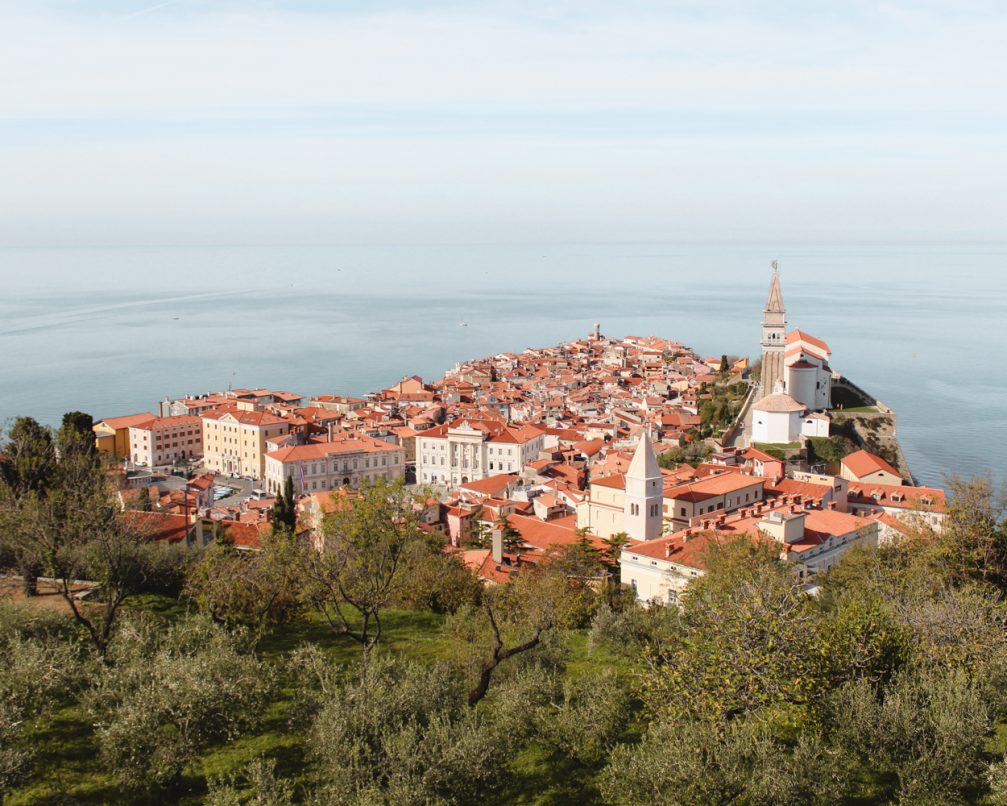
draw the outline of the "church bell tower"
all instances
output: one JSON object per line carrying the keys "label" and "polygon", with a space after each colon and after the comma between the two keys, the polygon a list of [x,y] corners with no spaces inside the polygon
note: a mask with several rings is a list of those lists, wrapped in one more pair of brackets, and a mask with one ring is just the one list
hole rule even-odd
{"label": "church bell tower", "polygon": [[652,540],[661,536],[663,524],[663,478],[648,434],[644,432],[641,437],[625,475],[624,530],[633,540]]}
{"label": "church bell tower", "polygon": [[762,324],[762,347],[761,392],[762,397],[779,392],[786,392],[785,383],[784,361],[786,345],[786,317],[778,273],[778,263],[774,261],[770,289]]}

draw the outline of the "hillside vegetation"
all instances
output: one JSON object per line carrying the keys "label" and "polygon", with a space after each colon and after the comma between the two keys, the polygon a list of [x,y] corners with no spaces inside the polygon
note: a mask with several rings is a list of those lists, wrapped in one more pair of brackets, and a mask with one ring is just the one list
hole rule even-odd
{"label": "hillside vegetation", "polygon": [[[678,607],[643,608],[606,577],[609,559],[583,540],[503,585],[485,588],[416,523],[409,492],[395,486],[373,488],[324,520],[324,553],[280,528],[258,552],[243,553],[222,542],[196,552],[149,544],[114,505],[86,435],[66,428],[56,435],[21,421],[6,440],[0,465],[0,553],[18,593],[0,607],[0,783],[5,803],[414,804],[607,804],[1007,803],[1007,605],[1007,529],[1002,505],[987,482],[956,483],[947,525],[940,535],[922,529],[891,547],[851,549],[811,598],[777,558],[745,541],[717,543]],[[95,601],[75,600],[74,579],[101,581]]]}

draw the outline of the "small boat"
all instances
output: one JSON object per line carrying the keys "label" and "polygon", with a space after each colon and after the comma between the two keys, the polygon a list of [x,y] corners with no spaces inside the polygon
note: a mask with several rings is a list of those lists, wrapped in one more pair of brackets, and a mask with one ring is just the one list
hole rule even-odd
{"label": "small boat", "polygon": [[468,327],[468,323],[463,321],[459,323],[459,327]]}

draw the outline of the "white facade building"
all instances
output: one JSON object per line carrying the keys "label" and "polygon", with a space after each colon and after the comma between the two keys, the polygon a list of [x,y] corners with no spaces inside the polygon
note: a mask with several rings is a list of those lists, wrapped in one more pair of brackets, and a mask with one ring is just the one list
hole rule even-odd
{"label": "white facade building", "polygon": [[806,408],[787,394],[778,393],[767,396],[752,406],[752,440],[757,443],[782,444],[795,442],[801,434],[801,418]]}
{"label": "white facade building", "polygon": [[878,545],[879,525],[877,520],[831,510],[809,509],[782,505],[767,512],[760,511],[758,516],[744,515],[727,520],[712,531],[689,528],[669,537],[628,546],[621,553],[619,562],[622,581],[632,587],[641,602],[675,603],[686,586],[695,578],[705,573],[706,558],[711,546],[744,537],[778,549],[780,560],[791,564],[801,580],[810,584],[817,574],[831,569],[845,551],[857,544]]}
{"label": "white facade building", "polygon": [[752,441],[758,443],[781,444],[792,443],[803,437],[828,437],[830,430],[830,420],[826,415],[814,412],[808,413],[805,406],[788,394],[778,393],[764,398],[752,406]]}
{"label": "white facade building", "polygon": [[282,491],[287,477],[292,477],[295,493],[305,494],[373,483],[380,479],[391,481],[403,479],[405,470],[405,451],[403,447],[356,433],[348,433],[330,442],[292,446],[265,454],[265,484],[267,491],[275,494]]}
{"label": "white facade building", "polygon": [[498,422],[465,420],[457,424],[440,426],[418,433],[416,437],[416,480],[422,484],[435,484],[453,487],[502,473],[520,473],[528,462],[535,460],[544,447],[545,433],[534,426],[513,426]]}

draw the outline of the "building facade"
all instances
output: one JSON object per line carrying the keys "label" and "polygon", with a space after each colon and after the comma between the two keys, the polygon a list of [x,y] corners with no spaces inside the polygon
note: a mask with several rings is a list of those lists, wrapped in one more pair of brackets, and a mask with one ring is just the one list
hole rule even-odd
{"label": "building facade", "polygon": [[203,456],[202,427],[200,417],[193,415],[179,415],[181,416],[155,417],[129,428],[129,456],[133,463],[152,468],[197,459]]}
{"label": "building facade", "polygon": [[404,479],[405,467],[405,452],[403,447],[356,433],[343,435],[331,442],[313,443],[288,447],[265,454],[265,487],[268,492],[276,494],[282,491],[287,478],[292,478],[295,493],[306,494],[343,488],[355,488],[374,483],[380,479],[390,482]]}
{"label": "building facade", "polygon": [[266,441],[290,433],[290,424],[282,418],[264,412],[244,411],[235,408],[214,410],[201,414],[204,460],[204,464],[207,469],[217,473],[262,479],[265,471]]}
{"label": "building facade", "polygon": [[418,433],[416,437],[416,478],[419,483],[454,487],[501,473],[520,473],[527,463],[537,458],[544,446],[545,433],[534,426],[513,426],[496,422],[466,420],[455,425],[443,425]]}
{"label": "building facade", "polygon": [[676,603],[689,583],[706,572],[706,558],[711,548],[740,538],[751,540],[778,552],[780,561],[790,564],[798,578],[808,585],[813,585],[816,575],[831,569],[841,556],[854,545],[878,545],[879,521],[832,510],[806,509],[793,506],[779,506],[753,518],[744,513],[711,530],[687,529],[659,540],[627,546],[620,555],[620,571],[623,582],[631,586],[640,602]]}
{"label": "building facade", "polygon": [[127,458],[131,455],[130,435],[129,430],[133,426],[148,422],[157,416],[150,412],[136,414],[104,419],[94,424],[92,428],[95,438],[96,449],[100,452],[122,458]]}

